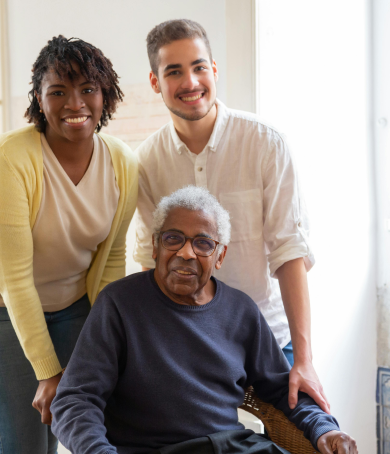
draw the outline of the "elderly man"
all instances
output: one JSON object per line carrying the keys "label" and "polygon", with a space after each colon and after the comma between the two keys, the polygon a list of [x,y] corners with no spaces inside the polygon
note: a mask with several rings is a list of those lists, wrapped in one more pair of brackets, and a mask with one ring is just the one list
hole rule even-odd
{"label": "elderly man", "polygon": [[206,189],[188,186],[162,199],[154,213],[153,257],[157,261],[155,270],[134,274],[107,286],[100,294],[85,325],[51,408],[53,413],[52,431],[73,454],[127,454],[160,453],[164,454],[215,453],[227,454],[250,453],[288,453],[265,438],[245,429],[237,420],[237,408],[243,401],[245,388],[252,385],[259,397],[281,409],[305,434],[322,453],[357,454],[355,443],[348,435],[341,432],[335,419],[321,410],[309,396],[300,393],[297,405],[292,411],[288,404],[289,365],[265,320],[252,300],[242,292],[230,287],[211,276],[213,269],[222,267],[230,237],[229,215]]}

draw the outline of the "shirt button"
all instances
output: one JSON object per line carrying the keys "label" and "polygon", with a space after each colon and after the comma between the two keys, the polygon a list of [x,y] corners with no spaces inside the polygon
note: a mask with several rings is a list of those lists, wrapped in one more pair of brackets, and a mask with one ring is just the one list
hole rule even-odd
{"label": "shirt button", "polygon": [[198,167],[197,169],[200,173],[203,169],[203,167]]}
{"label": "shirt button", "polygon": [[302,226],[302,224],[300,220],[297,225],[300,227]]}

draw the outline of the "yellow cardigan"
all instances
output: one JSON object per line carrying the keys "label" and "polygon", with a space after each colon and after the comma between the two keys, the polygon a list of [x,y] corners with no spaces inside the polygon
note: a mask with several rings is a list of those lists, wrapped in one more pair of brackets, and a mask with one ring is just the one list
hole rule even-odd
{"label": "yellow cardigan", "polygon": [[[26,356],[31,363],[38,380],[52,377],[61,371],[61,366],[57,357],[48,331],[39,297],[34,285],[33,272],[33,247],[32,230],[41,204],[43,176],[43,160],[40,135],[33,125],[28,127],[0,135],[0,292],[6,305],[14,328]],[[86,280],[86,284],[89,300],[93,304],[99,292],[109,283],[125,276],[125,260],[126,234],[136,206],[138,185],[138,173],[136,155],[121,141],[105,134],[99,134],[109,148],[120,193],[117,209],[108,238],[99,245],[90,265]]]}

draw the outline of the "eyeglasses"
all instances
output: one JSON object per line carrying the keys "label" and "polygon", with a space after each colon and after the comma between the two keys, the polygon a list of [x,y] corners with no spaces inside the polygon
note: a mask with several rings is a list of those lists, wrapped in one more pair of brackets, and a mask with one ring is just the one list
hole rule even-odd
{"label": "eyeglasses", "polygon": [[177,251],[181,249],[189,238],[191,240],[191,244],[193,251],[196,255],[205,257],[210,256],[214,253],[219,242],[207,237],[189,237],[179,232],[175,231],[166,231],[160,232],[162,244],[165,249],[172,251]]}

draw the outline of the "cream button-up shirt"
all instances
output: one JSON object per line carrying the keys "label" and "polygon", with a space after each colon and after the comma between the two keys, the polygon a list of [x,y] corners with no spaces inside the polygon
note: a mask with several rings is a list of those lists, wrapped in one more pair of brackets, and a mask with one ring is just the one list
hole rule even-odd
{"label": "cream button-up shirt", "polygon": [[257,116],[250,113],[229,109],[217,100],[217,117],[212,134],[204,150],[198,155],[192,153],[180,139],[171,121],[151,136],[138,148],[139,164],[139,192],[137,222],[137,239],[133,259],[148,268],[154,268],[155,263],[152,257],[152,212],[161,198],[182,187],[190,184],[207,188],[231,214],[232,236],[224,262],[220,270],[214,273],[216,277],[231,286],[239,289],[251,296],[265,317],[282,349],[291,339],[277,280],[272,278],[277,269],[287,261],[303,257],[308,271],[314,265],[314,258],[308,242],[308,221],[303,201],[300,195],[297,174],[291,155],[283,138],[277,131],[261,123]]}

